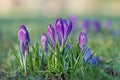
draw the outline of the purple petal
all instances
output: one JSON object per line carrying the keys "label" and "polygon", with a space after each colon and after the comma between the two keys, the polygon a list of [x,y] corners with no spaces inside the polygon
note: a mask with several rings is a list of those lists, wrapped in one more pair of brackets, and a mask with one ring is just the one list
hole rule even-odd
{"label": "purple petal", "polygon": [[88,48],[86,52],[85,50],[84,58],[83,59],[85,63],[86,63],[91,56],[92,54],[91,55],[91,50],[89,49]]}
{"label": "purple petal", "polygon": [[69,25],[65,19],[62,20],[62,21],[64,28],[64,40],[66,41],[68,36],[72,29],[72,22],[70,20]]}
{"label": "purple petal", "polygon": [[54,27],[51,26],[53,25],[49,25],[48,28],[48,34],[50,38],[52,44],[56,43],[55,42],[55,32]]}
{"label": "purple petal", "polygon": [[56,21],[55,25],[56,33],[60,35],[63,39],[64,37],[64,29],[62,21],[62,18],[58,18]]}
{"label": "purple petal", "polygon": [[98,57],[92,57],[90,60],[90,64],[93,65],[97,65],[98,61]]}
{"label": "purple petal", "polygon": [[41,43],[43,47],[45,52],[47,53],[48,51],[47,45],[48,43],[47,37],[45,33],[43,31],[41,38]]}
{"label": "purple petal", "polygon": [[25,26],[23,25],[21,25],[18,31],[18,38],[20,42],[26,42],[30,41],[28,32]]}
{"label": "purple petal", "polygon": [[66,34],[66,40],[67,38],[70,33],[72,29],[72,22],[70,20],[70,22],[67,29]]}

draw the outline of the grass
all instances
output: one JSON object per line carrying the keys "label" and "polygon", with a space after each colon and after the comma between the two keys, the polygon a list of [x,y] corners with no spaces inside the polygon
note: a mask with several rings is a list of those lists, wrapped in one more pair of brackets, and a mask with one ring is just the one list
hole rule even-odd
{"label": "grass", "polygon": [[[4,20],[1,19],[0,25],[0,29],[2,33],[2,37],[0,41],[0,58],[1,56],[0,65],[1,69],[0,70],[0,75],[1,79],[24,79],[33,80],[38,79],[38,78],[42,80],[47,79],[58,79],[65,78],[66,80],[70,79],[73,80],[80,80],[78,79],[85,80],[111,80],[119,80],[120,76],[119,74],[120,72],[120,67],[119,69],[120,63],[120,53],[119,55],[120,49],[119,36],[113,36],[110,32],[109,30],[104,30],[104,27],[100,33],[96,34],[92,31],[88,34],[87,33],[88,39],[88,41],[87,46],[91,48],[93,53],[94,51],[96,56],[97,55],[98,55],[100,59],[99,63],[97,66],[93,66],[85,64],[82,63],[80,59],[82,59],[77,56],[76,59],[78,59],[78,63],[75,63],[73,58],[75,58],[73,56],[80,55],[80,57],[84,57],[80,54],[78,45],[77,47],[77,42],[76,42],[78,34],[80,31],[75,35],[74,33],[71,33],[70,39],[73,44],[71,51],[67,51],[67,55],[63,56],[64,55],[59,54],[56,56],[52,54],[54,54],[51,50],[48,55],[44,54],[44,52],[40,44],[40,36],[42,32],[47,32],[47,27],[49,23],[53,24],[54,23],[54,19],[50,19],[38,18],[39,19],[28,20],[8,19],[8,21]],[[24,68],[23,70],[20,62],[18,57],[18,61],[17,61],[14,55],[15,54],[19,57],[20,50],[19,49],[19,44],[17,38],[17,32],[18,28],[21,24],[25,24],[27,27],[30,34],[31,41],[30,50],[30,55],[27,55],[27,73],[24,74]],[[114,24],[112,30],[118,29],[118,27],[117,27],[119,24],[116,18],[112,18]],[[56,64],[56,66],[54,61],[56,57],[58,59]],[[103,22],[105,18],[100,18],[101,22]],[[110,73],[113,71],[115,75],[117,72],[117,76]],[[112,71],[111,71],[107,69],[112,68]],[[58,53],[60,53],[59,48],[58,49]],[[74,54],[72,52],[76,51]],[[13,48],[12,50],[10,49]]]}

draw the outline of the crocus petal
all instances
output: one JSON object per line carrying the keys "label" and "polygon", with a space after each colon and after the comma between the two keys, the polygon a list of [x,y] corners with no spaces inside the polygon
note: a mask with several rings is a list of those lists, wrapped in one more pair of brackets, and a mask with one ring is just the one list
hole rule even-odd
{"label": "crocus petal", "polygon": [[62,18],[58,18],[56,21],[55,25],[56,33],[59,34],[63,39],[64,37],[64,27],[62,22]]}
{"label": "crocus petal", "polygon": [[55,32],[54,27],[51,26],[53,25],[49,25],[48,28],[48,34],[50,38],[52,44],[56,43],[55,42]]}
{"label": "crocus petal", "polygon": [[20,42],[24,42],[27,41],[25,42],[30,41],[28,32],[25,26],[23,25],[21,25],[18,31],[18,38]]}
{"label": "crocus petal", "polygon": [[29,34],[25,26],[23,25],[21,25],[18,31],[18,38],[20,43],[22,54],[24,54],[26,49],[26,46],[28,46],[30,39],[29,38]]}
{"label": "crocus petal", "polygon": [[41,38],[41,43],[43,47],[45,52],[47,53],[48,51],[47,45],[48,43],[47,37],[45,33],[43,31]]}
{"label": "crocus petal", "polygon": [[67,31],[68,27],[68,23],[67,23],[66,19],[62,19],[62,23],[64,28],[64,37],[66,40]]}
{"label": "crocus petal", "polygon": [[78,39],[80,46],[81,49],[84,48],[85,44],[86,46],[87,41],[87,37],[85,33],[81,32]]}
{"label": "crocus petal", "polygon": [[66,40],[67,38],[70,33],[72,29],[72,22],[70,20],[70,22],[67,29],[66,34]]}
{"label": "crocus petal", "polygon": [[91,50],[89,49],[88,48],[85,52],[84,56],[83,61],[86,63],[91,56],[92,54],[91,55]]}
{"label": "crocus petal", "polygon": [[93,65],[97,65],[98,61],[98,57],[92,57],[90,60],[90,64]]}

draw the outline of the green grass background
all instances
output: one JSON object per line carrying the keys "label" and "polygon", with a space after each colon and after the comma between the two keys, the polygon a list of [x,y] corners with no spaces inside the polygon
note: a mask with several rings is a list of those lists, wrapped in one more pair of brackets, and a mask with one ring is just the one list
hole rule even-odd
{"label": "green grass background", "polygon": [[[57,17],[55,18],[47,18],[43,16],[20,16],[12,15],[14,16],[2,17],[0,19],[0,71],[5,71],[7,67],[10,63],[9,62],[9,56],[8,58],[10,48],[14,46],[18,43],[17,35],[17,31],[20,25],[24,24],[27,28],[29,32],[31,41],[31,45],[32,44],[36,42],[40,43],[40,37],[42,32],[46,32],[47,34],[47,28],[48,24],[53,24]],[[118,30],[120,27],[120,18],[117,16],[89,16],[89,17],[91,20],[98,19],[101,21],[102,25],[102,32],[95,34],[95,33],[91,31],[89,35],[88,33],[88,43],[87,45],[93,50],[91,51],[95,51],[96,55],[100,56],[100,58],[106,61],[109,60],[113,59],[114,61],[110,63],[110,66],[114,68],[118,73],[118,77],[117,80],[120,76],[119,74],[120,72],[120,39],[119,35],[117,36],[113,36],[106,30],[105,29],[103,24],[104,24],[105,19],[110,18],[111,18],[113,22],[112,29],[113,30]],[[79,33],[81,31],[77,30],[79,31],[75,36],[72,32],[71,36],[73,39],[73,34],[74,36],[74,40],[77,40],[77,37]],[[87,17],[84,17],[78,16],[78,24],[80,24],[81,20]],[[60,17],[67,18],[66,16],[58,16]],[[79,30],[80,29],[80,25],[77,26]]]}

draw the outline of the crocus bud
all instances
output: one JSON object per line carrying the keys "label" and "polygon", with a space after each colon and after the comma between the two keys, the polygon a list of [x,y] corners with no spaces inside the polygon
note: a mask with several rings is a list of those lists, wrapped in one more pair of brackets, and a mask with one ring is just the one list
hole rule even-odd
{"label": "crocus bud", "polygon": [[62,21],[64,28],[64,38],[65,42],[72,29],[72,22],[70,20],[69,25],[65,19],[62,20]]}
{"label": "crocus bud", "polygon": [[18,31],[18,38],[20,43],[21,49],[23,56],[25,53],[26,47],[28,46],[29,42],[30,41],[28,32],[25,26],[23,25],[21,25]]}
{"label": "crocus bud", "polygon": [[58,18],[56,21],[55,26],[55,30],[58,37],[58,41],[60,46],[62,45],[62,41],[64,37],[64,28],[62,22],[62,18]]}
{"label": "crocus bud", "polygon": [[48,47],[47,49],[48,42],[46,34],[43,32],[41,36],[41,43],[45,52],[47,53],[48,51]]}
{"label": "crocus bud", "polygon": [[55,32],[54,27],[51,26],[53,25],[49,25],[48,28],[48,34],[50,38],[52,44],[54,45],[55,41]]}
{"label": "crocus bud", "polygon": [[101,28],[101,26],[100,21],[96,20],[93,22],[93,25],[95,32],[100,32]]}
{"label": "crocus bud", "polygon": [[81,50],[82,48],[82,51],[85,46],[87,42],[87,37],[85,33],[81,32],[79,35],[78,39],[80,46]]}

